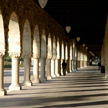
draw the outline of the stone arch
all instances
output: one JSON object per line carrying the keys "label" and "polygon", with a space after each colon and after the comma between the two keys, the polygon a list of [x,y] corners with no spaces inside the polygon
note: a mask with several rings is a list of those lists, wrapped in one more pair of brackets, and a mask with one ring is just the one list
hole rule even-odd
{"label": "stone arch", "polygon": [[12,52],[16,53],[20,53],[21,51],[20,45],[21,45],[20,35],[20,31],[18,18],[15,12],[14,11],[11,15],[9,23],[9,32],[8,33],[9,37],[8,41],[9,45],[9,53],[14,53]]}
{"label": "stone arch", "polygon": [[1,10],[0,11],[0,53],[4,53],[5,51],[5,40],[4,31],[4,27],[3,18]]}
{"label": "stone arch", "polygon": [[21,51],[21,42],[20,38],[21,40],[20,36],[21,38],[20,33],[19,22],[17,14],[14,12],[13,12],[10,17],[9,25],[9,29],[8,36],[9,36],[8,38],[9,50],[9,54],[12,60],[12,76],[11,85],[9,87],[10,90],[20,90],[21,88],[20,84],[19,83],[19,59]]}
{"label": "stone arch", "polygon": [[23,48],[22,49],[24,50],[22,50],[23,54],[24,55],[31,55],[31,33],[30,24],[28,20],[26,20],[24,25],[23,36],[23,46],[22,44]]}
{"label": "stone arch", "polygon": [[39,30],[38,26],[36,25],[34,30],[33,43],[33,55],[37,57],[38,59],[40,56],[40,43]]}
{"label": "stone arch", "polygon": [[31,40],[31,33],[30,24],[28,20],[25,20],[23,32],[23,39],[22,43],[23,41],[22,46],[23,46],[22,49],[22,54],[24,58],[24,78],[23,85],[26,86],[32,86],[32,84],[30,79],[31,73],[30,72],[30,68],[31,64],[30,66],[31,62],[31,53],[32,47],[31,43],[32,45]]}
{"label": "stone arch", "polygon": [[45,70],[46,60],[47,52],[47,48],[46,35],[45,29],[43,29],[41,36],[41,57],[40,62],[41,66],[40,79],[41,83],[42,82],[46,81],[46,75]]}

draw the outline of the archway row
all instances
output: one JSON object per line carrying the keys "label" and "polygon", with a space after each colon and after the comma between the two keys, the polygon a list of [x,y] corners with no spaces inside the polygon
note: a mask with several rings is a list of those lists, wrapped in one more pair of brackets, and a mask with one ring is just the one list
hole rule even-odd
{"label": "archway row", "polygon": [[[21,55],[24,59],[24,80],[23,85],[26,86],[31,86],[33,82],[34,83],[39,83],[41,80],[41,82],[46,81],[47,78],[48,80],[47,74],[45,74],[45,66],[46,58],[52,57],[53,53],[51,53],[51,51],[54,46],[54,52],[55,56],[57,55],[58,58],[56,59],[60,59],[60,48],[59,39],[58,37],[56,42],[55,36],[52,40],[50,33],[48,39],[49,39],[48,44],[48,46],[46,42],[47,42],[45,31],[44,29],[40,38],[39,31],[39,30],[38,26],[35,27],[34,32],[33,41],[33,45],[32,43],[32,39],[31,34],[30,25],[28,20],[25,21],[23,33],[23,37],[21,37],[20,32],[19,23],[18,18],[15,12],[14,11],[11,15],[9,23],[8,41],[8,51],[10,58],[11,56],[12,62],[12,75],[11,84],[9,88],[11,90],[21,90],[22,88],[20,84],[19,83],[19,59]],[[2,14],[0,14],[0,24],[2,29],[0,29],[1,30],[0,51],[1,56],[2,54],[0,61],[1,59],[1,66],[0,64],[1,72],[0,70],[1,77],[0,75],[1,79],[0,88],[2,92],[1,93],[0,91],[1,95],[5,95],[6,93],[3,86],[4,85],[3,76],[4,72],[3,71],[3,58],[5,54],[5,41],[6,39],[4,34],[4,30]],[[31,81],[30,76],[30,62],[32,55],[34,60],[33,73],[33,81]],[[39,60],[41,64],[41,68],[40,79],[39,77]],[[51,73],[51,65],[46,65],[49,66],[47,69],[50,68],[49,70],[50,72],[48,73]],[[59,76],[59,73],[61,72],[57,72],[56,75]],[[56,49],[56,44],[57,46],[57,50]],[[53,39],[53,43],[52,45],[52,41]],[[47,49],[48,47],[48,51],[47,53]],[[56,65],[56,67],[60,67],[58,66]],[[56,54],[56,50],[57,52],[57,54]],[[59,71],[59,70],[60,69],[56,70]],[[21,40],[22,38],[22,42]],[[32,50],[33,48],[33,52]],[[48,54],[48,57],[47,56]],[[55,66],[54,67],[55,69]],[[51,75],[50,76],[51,78]]]}

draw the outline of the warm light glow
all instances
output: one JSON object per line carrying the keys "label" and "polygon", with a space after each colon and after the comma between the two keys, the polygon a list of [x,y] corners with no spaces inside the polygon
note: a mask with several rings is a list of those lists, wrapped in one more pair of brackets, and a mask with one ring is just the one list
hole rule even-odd
{"label": "warm light glow", "polygon": [[87,46],[85,45],[87,44],[83,44],[83,47]]}
{"label": "warm light glow", "polygon": [[89,47],[86,47],[86,51],[88,48]]}
{"label": "warm light glow", "polygon": [[69,33],[71,29],[71,26],[66,26],[66,30],[68,34]]}
{"label": "warm light glow", "polygon": [[42,8],[44,8],[46,5],[48,1],[49,0],[38,0],[39,3]]}
{"label": "warm light glow", "polygon": [[78,43],[80,41],[80,37],[78,37],[76,39]]}

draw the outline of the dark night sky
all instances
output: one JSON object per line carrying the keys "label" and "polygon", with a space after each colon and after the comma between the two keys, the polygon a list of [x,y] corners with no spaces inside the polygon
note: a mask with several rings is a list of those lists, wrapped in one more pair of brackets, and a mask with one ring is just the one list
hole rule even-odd
{"label": "dark night sky", "polygon": [[[67,35],[71,38],[74,38],[80,35],[81,39],[80,43],[93,44],[102,44],[104,36],[106,22],[108,7],[108,0],[48,0],[48,2],[45,8],[44,9],[47,13],[55,19],[59,24],[63,26],[64,30],[67,24],[71,25],[72,28],[70,33]],[[35,0],[36,2],[38,1],[36,0]]]}

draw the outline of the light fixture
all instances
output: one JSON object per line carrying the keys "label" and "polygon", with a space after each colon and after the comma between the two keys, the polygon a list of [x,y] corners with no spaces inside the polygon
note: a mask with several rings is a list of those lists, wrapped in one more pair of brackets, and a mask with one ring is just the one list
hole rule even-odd
{"label": "light fixture", "polygon": [[49,0],[38,0],[39,4],[40,4],[41,8],[44,8],[46,5],[48,1]]}
{"label": "light fixture", "polygon": [[65,28],[68,34],[70,32],[71,28],[71,26],[66,26],[66,28]]}
{"label": "light fixture", "polygon": [[76,39],[78,43],[80,41],[80,37],[78,37]]}
{"label": "light fixture", "polygon": [[85,45],[87,44],[83,44],[83,47],[87,46]]}
{"label": "light fixture", "polygon": [[89,47],[86,47],[86,51],[88,48]]}

